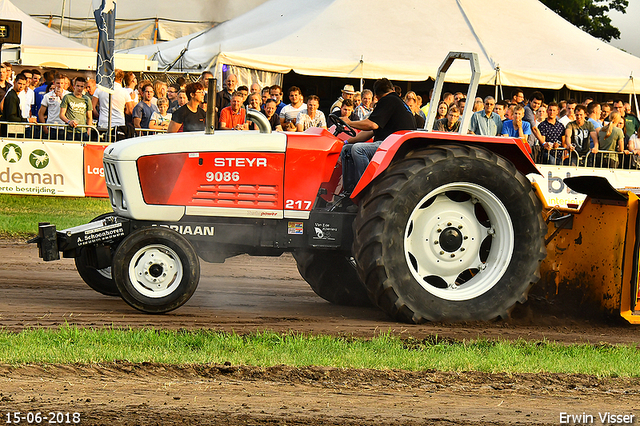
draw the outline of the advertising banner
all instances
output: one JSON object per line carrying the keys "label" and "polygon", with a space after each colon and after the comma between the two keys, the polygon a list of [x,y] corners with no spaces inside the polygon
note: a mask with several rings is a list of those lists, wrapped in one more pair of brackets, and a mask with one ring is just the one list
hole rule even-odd
{"label": "advertising banner", "polygon": [[83,175],[82,171],[83,149],[81,144],[50,142],[34,142],[9,139],[0,139],[0,193],[31,195],[84,196]]}
{"label": "advertising banner", "polygon": [[543,175],[529,174],[528,177],[531,181],[537,183],[545,197],[546,201],[549,206],[554,206],[567,207],[567,204],[574,204],[581,205],[586,196],[570,189],[563,181],[563,178],[581,176],[598,176],[605,177],[613,187],[620,190],[637,191],[640,186],[640,171],[635,170],[577,167],[542,165],[536,165]]}
{"label": "advertising banner", "polygon": [[108,197],[104,175],[103,160],[102,162],[104,150],[107,145],[101,145],[87,144],[84,148],[84,166],[85,196],[92,197]]}

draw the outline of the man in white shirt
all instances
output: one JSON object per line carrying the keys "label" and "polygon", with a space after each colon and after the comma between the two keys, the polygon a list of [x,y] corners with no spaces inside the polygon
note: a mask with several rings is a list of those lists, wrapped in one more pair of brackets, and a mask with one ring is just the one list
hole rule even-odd
{"label": "man in white shirt", "polygon": [[20,106],[23,118],[28,119],[31,117],[31,110],[32,106],[35,102],[35,95],[33,90],[29,86],[33,77],[33,73],[29,70],[23,70],[22,74],[27,78],[27,85],[24,90],[20,91],[18,94],[20,101]]}
{"label": "man in white shirt", "polygon": [[38,114],[38,120],[40,123],[44,123],[52,125],[58,125],[63,127],[55,126],[50,128],[45,126],[43,129],[44,133],[43,138],[48,139],[58,139],[58,130],[62,130],[60,139],[64,139],[63,135],[65,123],[60,117],[60,106],[62,99],[68,92],[61,87],[65,77],[64,75],[56,75],[50,91],[44,95],[42,101]]}
{"label": "man in white shirt", "polygon": [[300,88],[296,86],[289,87],[289,98],[291,103],[282,108],[280,112],[280,123],[282,127],[287,122],[291,122],[295,125],[298,114],[303,111],[307,111],[307,106],[304,102],[302,93]]}
{"label": "man in white shirt", "polygon": [[[111,114],[111,129],[115,128],[115,137],[112,141],[124,139],[130,134],[126,130],[125,115],[131,114],[135,105],[128,91],[122,87],[122,81],[124,77],[124,72],[120,69],[115,69],[114,84],[111,103],[112,107]],[[104,132],[109,126],[109,93],[99,87],[95,91],[92,99],[94,110],[99,110],[98,129]]]}

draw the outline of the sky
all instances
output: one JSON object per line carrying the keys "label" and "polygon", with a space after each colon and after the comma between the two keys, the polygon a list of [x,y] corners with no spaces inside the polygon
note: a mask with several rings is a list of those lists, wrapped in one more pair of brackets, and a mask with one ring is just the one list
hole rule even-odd
{"label": "sky", "polygon": [[609,12],[609,16],[612,21],[612,25],[616,26],[621,32],[621,38],[618,40],[613,40],[610,44],[616,47],[621,48],[634,55],[640,57],[640,0],[629,0],[629,6],[628,6],[625,14],[615,11]]}

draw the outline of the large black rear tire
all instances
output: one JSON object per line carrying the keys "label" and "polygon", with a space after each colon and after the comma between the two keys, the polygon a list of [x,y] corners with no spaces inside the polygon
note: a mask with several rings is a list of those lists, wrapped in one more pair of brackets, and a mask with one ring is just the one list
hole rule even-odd
{"label": "large black rear tire", "polygon": [[[97,269],[89,265],[88,254],[88,248],[82,247],[78,256],[74,259],[76,268],[79,274],[85,283],[94,290],[104,295],[111,296],[121,296],[112,277],[111,271],[111,267],[101,269]],[[101,215],[91,220],[91,222],[97,222],[114,215],[113,211]],[[112,255],[115,251],[115,247],[110,247]]]}
{"label": "large black rear tire", "polygon": [[499,317],[507,317],[517,302],[525,303],[530,286],[539,279],[539,264],[546,254],[544,243],[545,228],[541,213],[541,205],[529,180],[517,170],[511,162],[483,148],[458,145],[430,147],[411,152],[403,159],[392,165],[373,183],[362,201],[355,223],[354,251],[360,274],[375,303],[393,318],[404,322],[489,320]]}
{"label": "large black rear tire", "polygon": [[296,260],[299,272],[315,293],[322,298],[333,304],[347,306],[372,306],[363,282],[359,278],[355,263],[351,256],[338,252],[319,250],[298,250],[292,254]]}
{"label": "large black rear tire", "polygon": [[131,306],[145,313],[164,313],[178,308],[188,301],[195,291],[199,282],[200,270],[198,257],[192,245],[180,234],[170,229],[159,227],[141,228],[127,236],[117,248],[113,261],[113,276],[121,296]]}

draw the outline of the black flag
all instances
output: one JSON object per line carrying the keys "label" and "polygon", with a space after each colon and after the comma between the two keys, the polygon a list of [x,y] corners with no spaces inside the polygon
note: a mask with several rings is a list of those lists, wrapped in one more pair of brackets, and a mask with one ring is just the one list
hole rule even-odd
{"label": "black flag", "polygon": [[99,33],[97,57],[97,70],[96,79],[97,85],[105,89],[109,92],[113,90],[114,84],[114,48],[115,30],[116,0],[93,0],[94,15]]}

